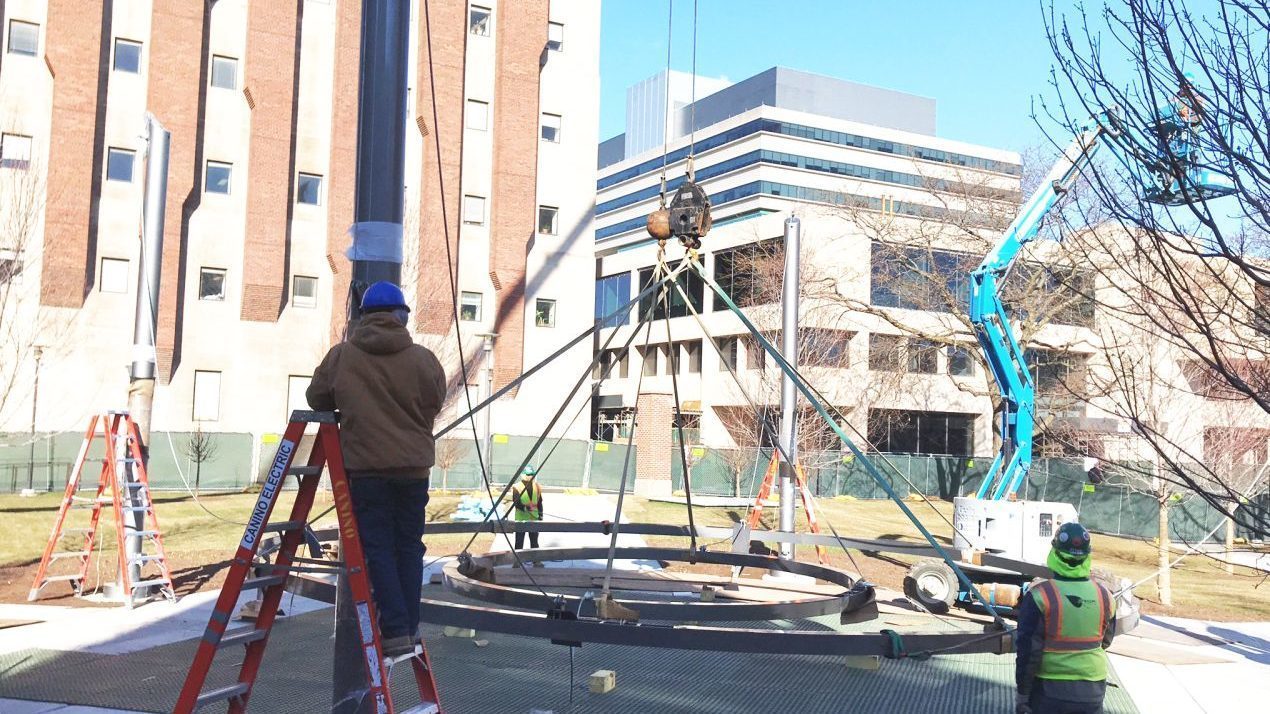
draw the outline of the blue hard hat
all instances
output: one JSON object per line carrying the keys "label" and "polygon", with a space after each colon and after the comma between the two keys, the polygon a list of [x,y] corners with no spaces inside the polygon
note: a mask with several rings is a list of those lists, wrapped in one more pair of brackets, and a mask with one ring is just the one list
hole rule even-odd
{"label": "blue hard hat", "polygon": [[373,312],[395,310],[409,310],[402,291],[398,285],[388,281],[381,281],[373,284],[366,290],[362,297],[361,308],[362,312]]}

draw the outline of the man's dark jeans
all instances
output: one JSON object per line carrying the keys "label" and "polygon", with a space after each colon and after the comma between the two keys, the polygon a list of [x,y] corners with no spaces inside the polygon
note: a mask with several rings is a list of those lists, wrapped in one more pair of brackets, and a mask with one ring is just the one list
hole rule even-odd
{"label": "man's dark jeans", "polygon": [[429,499],[428,480],[386,478],[370,476],[356,476],[349,479],[351,494],[380,622],[381,637],[386,638],[413,635],[418,626],[424,554],[426,549],[422,541],[425,523],[425,509]]}

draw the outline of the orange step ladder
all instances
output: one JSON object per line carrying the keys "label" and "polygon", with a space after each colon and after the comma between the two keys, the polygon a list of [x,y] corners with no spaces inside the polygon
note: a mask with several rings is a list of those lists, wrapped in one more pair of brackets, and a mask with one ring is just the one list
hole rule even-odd
{"label": "orange step ladder", "polygon": [[[46,586],[54,582],[68,581],[77,596],[82,595],[94,547],[102,510],[109,505],[113,510],[119,557],[118,573],[121,579],[123,600],[131,608],[139,594],[146,595],[155,587],[166,598],[175,599],[172,580],[151,495],[138,428],[126,411],[111,411],[92,417],[66,486],[63,500],[28,596],[28,601],[36,600]],[[99,435],[105,444],[95,496],[90,499],[77,495],[85,467],[90,460],[89,454]],[[80,509],[91,509],[90,522],[87,528],[67,528],[66,524],[69,512]],[[83,542],[71,549],[59,548],[63,538],[73,534],[82,534]],[[52,563],[72,559],[73,572],[51,574]],[[143,513],[143,528],[139,530],[124,527],[138,513]],[[141,546],[136,554],[129,554],[126,545],[128,538],[139,538]],[[139,567],[140,579],[133,580],[131,570],[134,565]],[[159,572],[147,574],[148,566],[156,566]],[[145,545],[153,545],[153,551],[147,554],[144,550]]]}
{"label": "orange step ladder", "polygon": [[[753,530],[759,526],[764,504],[770,495],[779,472],[779,466],[780,458],[779,454],[774,454],[770,461],[760,488],[747,520],[748,527]],[[812,533],[820,534],[820,530],[817,522],[813,499],[808,488],[801,464],[795,463],[795,469],[796,487],[800,494],[809,528]],[[826,552],[823,546],[816,545],[817,558],[821,564],[825,564]]]}
{"label": "orange step ladder", "polygon": [[[228,702],[229,714],[245,713],[284,590],[288,572],[312,572],[324,567],[345,570],[362,639],[369,697],[376,712],[395,713],[389,685],[390,661],[383,657],[379,626],[339,442],[338,415],[334,412],[297,411],[293,412],[246,528],[176,704],[173,714],[187,714],[214,702]],[[296,557],[296,551],[305,540],[306,520],[310,514],[324,467],[328,473],[342,542],[342,563]],[[410,658],[421,702],[410,712],[441,712],[427,649],[419,642]],[[244,646],[237,683],[203,692],[203,686],[218,651]],[[259,614],[254,624],[229,631],[229,623],[241,591],[255,588],[264,589]],[[288,520],[271,522],[270,517],[288,475],[299,477],[299,487]],[[273,563],[254,563],[263,534],[279,532],[282,540]],[[318,423],[317,434],[306,466],[291,465],[308,423]]]}

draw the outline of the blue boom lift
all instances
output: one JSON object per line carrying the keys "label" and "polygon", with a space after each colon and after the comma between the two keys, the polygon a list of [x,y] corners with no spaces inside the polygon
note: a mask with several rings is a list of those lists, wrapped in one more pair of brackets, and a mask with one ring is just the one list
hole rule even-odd
{"label": "blue boom lift", "polygon": [[[1114,108],[1095,117],[1072,142],[971,277],[970,318],[1003,405],[1001,420],[1001,448],[976,494],[954,499],[955,546],[961,550],[965,569],[987,599],[1010,611],[1025,587],[1045,561],[1054,528],[1079,516],[1072,504],[1016,500],[1031,467],[1035,416],[1035,386],[1024,351],[1001,298],[1002,288],[1023,247],[1038,238],[1042,221],[1104,146],[1108,148],[1144,187],[1143,200],[1172,207],[1230,195],[1235,189],[1230,178],[1205,166],[1197,138],[1203,106],[1187,81],[1174,99],[1156,112],[1156,122],[1148,128],[1152,142],[1117,141],[1125,130]],[[943,562],[924,560],[913,566],[905,586],[909,594],[932,608],[971,603],[971,598]],[[1139,156],[1128,146],[1154,143],[1159,149],[1153,156]]]}

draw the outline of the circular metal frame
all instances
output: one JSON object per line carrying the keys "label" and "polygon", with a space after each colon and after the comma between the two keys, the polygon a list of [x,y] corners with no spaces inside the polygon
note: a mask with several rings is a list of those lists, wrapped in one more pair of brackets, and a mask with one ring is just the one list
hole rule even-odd
{"label": "circular metal frame", "polygon": [[[694,621],[798,619],[843,613],[848,603],[849,592],[857,582],[844,572],[823,566],[759,555],[649,547],[623,547],[614,549],[614,559],[704,563],[782,571],[823,580],[842,587],[842,592],[835,595],[807,595],[773,602],[727,601],[681,601],[621,598],[613,598],[614,603],[637,610],[641,620],[672,621]],[[483,569],[516,565],[516,556],[509,551],[470,558],[473,568],[467,569],[457,560],[447,564],[443,570],[445,588],[471,598],[508,607],[544,611],[561,605],[581,617],[597,617],[595,597],[532,590],[525,587],[501,585],[472,576]],[[520,561],[531,562],[606,559],[610,550],[604,547],[536,549],[519,551]],[[549,570],[536,571],[547,575]]]}

